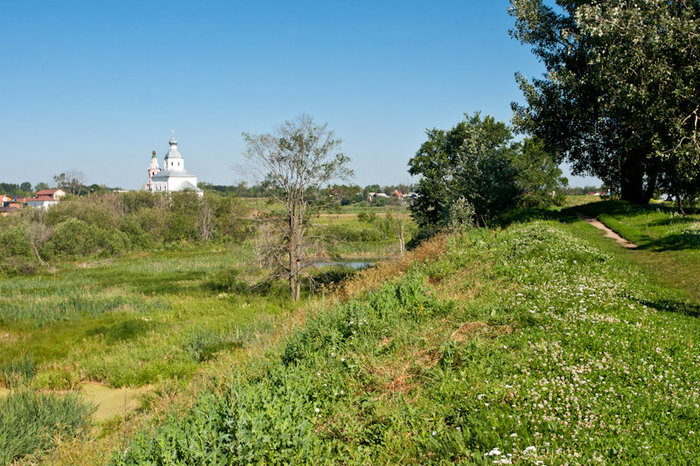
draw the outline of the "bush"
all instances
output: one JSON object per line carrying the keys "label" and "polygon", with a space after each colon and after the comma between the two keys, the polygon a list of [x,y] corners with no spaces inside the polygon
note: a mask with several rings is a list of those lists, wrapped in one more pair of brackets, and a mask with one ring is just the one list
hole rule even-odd
{"label": "bush", "polygon": [[126,214],[122,220],[119,230],[127,235],[127,236],[131,249],[151,250],[155,247],[156,243],[152,234],[146,231],[140,223],[137,216],[133,214]]}
{"label": "bush", "polygon": [[129,237],[124,233],[118,230],[105,230],[76,219],[69,219],[57,225],[51,238],[42,248],[42,252],[52,258],[70,259],[81,257],[87,257],[97,253],[105,255],[116,255],[129,250]]}
{"label": "bush", "polygon": [[11,225],[7,227],[3,227],[0,231],[0,244],[2,244],[2,248],[0,248],[0,260],[12,257],[20,257],[30,259],[34,257],[27,235],[26,228],[22,225]]}
{"label": "bush", "polygon": [[57,224],[51,239],[43,246],[42,253],[50,257],[57,258],[73,258],[79,256],[88,256],[97,249],[97,229],[78,219],[70,219]]}

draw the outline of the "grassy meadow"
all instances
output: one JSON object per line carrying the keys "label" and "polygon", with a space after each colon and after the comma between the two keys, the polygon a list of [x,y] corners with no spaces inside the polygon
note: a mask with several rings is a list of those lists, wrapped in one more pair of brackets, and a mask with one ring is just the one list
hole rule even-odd
{"label": "grassy meadow", "polygon": [[246,246],[223,249],[182,251],[118,259],[105,264],[65,265],[50,274],[8,279],[0,283],[0,321],[2,325],[2,351],[0,355],[0,376],[6,385],[12,385],[31,373],[30,385],[35,388],[62,389],[74,388],[82,381],[101,382],[113,387],[146,385],[162,379],[186,376],[196,370],[198,363],[209,358],[216,350],[240,346],[253,334],[273,325],[274,317],[289,307],[283,298],[230,290],[229,271],[249,265],[251,252]]}
{"label": "grassy meadow", "polygon": [[[226,247],[214,244],[154,254],[142,253],[115,259],[58,265],[54,271],[27,277],[12,277],[0,282],[0,384],[12,394],[0,399],[16,413],[43,413],[29,426],[22,414],[0,423],[0,464],[11,462],[145,464],[322,463],[448,463],[487,464],[692,463],[700,444],[699,306],[696,273],[700,264],[697,213],[682,218],[664,208],[639,209],[611,201],[588,203],[573,200],[560,211],[543,212],[500,229],[480,229],[433,239],[401,259],[386,261],[350,277],[334,295],[307,296],[298,307],[287,303],[285,289],[252,287],[261,275],[250,243]],[[334,233],[338,243],[333,258],[388,258],[396,255],[396,242],[382,224],[386,209],[369,208],[354,212],[325,212],[315,219],[311,230]],[[640,247],[625,250],[576,216],[576,211],[596,217]],[[127,392],[135,395],[127,413]]]}
{"label": "grassy meadow", "polygon": [[[49,411],[58,409],[62,396],[54,393],[79,393],[87,404],[79,422],[93,419],[109,431],[114,419],[123,418],[141,406],[143,396],[162,390],[173,391],[188,384],[192,376],[223,353],[233,354],[273,330],[296,306],[288,301],[283,283],[261,284],[266,272],[260,269],[254,251],[254,238],[237,244],[204,243],[190,246],[185,245],[106,259],[88,257],[81,260],[54,262],[50,268],[28,276],[9,276],[0,281],[0,399],[12,404],[32,403]],[[357,214],[330,212],[314,217],[312,229],[318,234],[342,236],[344,247],[321,252],[319,259],[345,260],[387,258],[398,254],[398,244],[380,224],[383,213],[373,214],[371,221],[359,222]],[[26,449],[10,441],[18,426],[9,421],[0,426],[0,450],[5,452],[0,463],[48,449],[52,442],[52,436],[42,441],[27,441]],[[337,267],[317,276],[319,285],[346,276],[350,271]],[[57,429],[52,435],[56,438],[70,436],[81,428]],[[257,199],[253,207],[272,208]],[[33,429],[28,429],[27,437],[35,437]],[[88,410],[90,401],[97,405]]]}

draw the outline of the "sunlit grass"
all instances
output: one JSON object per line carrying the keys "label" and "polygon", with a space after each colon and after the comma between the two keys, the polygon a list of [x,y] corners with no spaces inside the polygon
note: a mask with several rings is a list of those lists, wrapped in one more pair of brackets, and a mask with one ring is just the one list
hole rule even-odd
{"label": "sunlit grass", "polygon": [[[212,357],[219,350],[234,349],[236,344],[226,344],[221,332],[236,332],[243,343],[250,332],[263,332],[271,326],[276,315],[291,307],[284,299],[274,294],[267,296],[254,293],[230,293],[213,290],[209,284],[218,271],[247,267],[252,260],[250,247],[240,247],[168,252],[155,255],[140,255],[86,268],[77,268],[66,265],[55,273],[29,277],[16,277],[0,282],[0,328],[4,336],[0,341],[0,366],[7,367],[29,356],[36,366],[32,385],[39,388],[70,388],[85,380],[102,382],[115,386],[142,385],[173,377],[185,377],[194,372],[203,359]],[[213,340],[220,339],[220,344],[212,343],[201,353],[191,351],[192,340],[196,332],[210,331]]]}
{"label": "sunlit grass", "polygon": [[607,463],[691,463],[700,446],[696,431],[700,415],[700,392],[698,388],[698,305],[681,291],[657,285],[611,243],[596,235],[584,240],[589,224],[575,223],[539,222],[516,225],[504,231],[477,230],[449,240],[446,254],[413,265],[405,275],[395,276],[376,291],[361,293],[310,318],[264,358],[224,378],[222,390],[205,391],[187,416],[177,410],[164,424],[133,439],[128,449],[113,456],[117,464],[171,461],[197,465],[214,459],[223,462],[312,462],[357,464],[430,463],[570,464]]}

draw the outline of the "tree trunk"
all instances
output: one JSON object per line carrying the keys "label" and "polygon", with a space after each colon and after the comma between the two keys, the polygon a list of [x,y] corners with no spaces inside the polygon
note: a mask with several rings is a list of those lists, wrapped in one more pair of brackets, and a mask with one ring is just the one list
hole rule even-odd
{"label": "tree trunk", "polygon": [[296,235],[294,211],[290,207],[289,212],[288,251],[289,268],[288,269],[289,285],[290,299],[294,301],[296,295],[295,291],[297,278],[297,269],[296,244],[295,246]]}
{"label": "tree trunk", "polygon": [[632,203],[644,205],[648,204],[651,196],[647,197],[647,193],[644,187],[644,168],[642,164],[637,161],[641,158],[633,157],[625,157],[622,162],[620,169],[620,189],[621,199]]}

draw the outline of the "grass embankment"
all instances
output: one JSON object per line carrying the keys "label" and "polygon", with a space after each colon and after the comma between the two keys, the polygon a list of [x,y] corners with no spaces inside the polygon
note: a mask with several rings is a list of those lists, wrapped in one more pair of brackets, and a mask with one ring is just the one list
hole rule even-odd
{"label": "grass embankment", "polygon": [[[417,261],[401,277],[391,276],[380,289],[360,293],[311,317],[264,358],[220,375],[221,388],[203,390],[192,409],[175,410],[164,423],[134,437],[128,449],[114,454],[115,464],[189,464],[275,462],[344,463],[517,462],[545,464],[608,462],[650,464],[662,462],[691,463],[700,449],[700,401],[697,302],[678,292],[655,285],[625,256],[596,247],[602,240],[589,226],[575,220],[572,226],[547,221],[516,225],[497,233],[479,230],[450,240],[445,253],[427,262]],[[582,230],[591,240],[576,238]]]}
{"label": "grass embankment", "polygon": [[[16,276],[0,280],[0,395],[4,400],[13,391],[43,396],[50,390],[79,392],[81,396],[97,405],[91,420],[100,424],[97,432],[113,437],[116,426],[124,433],[137,425],[146,413],[134,414],[134,409],[141,406],[144,393],[152,392],[151,402],[157,402],[183,390],[194,373],[202,370],[204,363],[243,347],[267,333],[295,306],[289,303],[283,290],[251,286],[264,277],[250,243],[226,246],[207,244],[171,251],[133,254],[127,257],[81,262],[56,262],[55,266],[30,277]],[[381,213],[369,222],[359,222],[357,214],[325,215],[316,218],[319,228],[333,227],[335,234],[356,236],[357,241],[334,253],[347,257],[383,257],[394,254],[396,243],[380,225]],[[318,275],[317,282],[323,283],[348,274],[347,270],[330,269]],[[3,453],[10,457],[21,457],[26,451],[12,442]],[[52,442],[41,442],[30,458],[39,456]],[[10,424],[0,427],[0,436],[15,436]],[[71,435],[67,429],[52,438],[64,443]],[[81,453],[69,444],[67,453],[74,459]],[[52,410],[54,405],[43,403],[43,409]]]}

